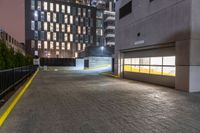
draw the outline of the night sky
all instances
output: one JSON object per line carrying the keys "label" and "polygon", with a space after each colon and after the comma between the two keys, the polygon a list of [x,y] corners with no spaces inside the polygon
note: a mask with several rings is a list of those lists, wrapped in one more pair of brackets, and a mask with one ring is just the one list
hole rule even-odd
{"label": "night sky", "polygon": [[0,0],[0,27],[7,31],[7,32],[20,42],[24,42],[25,38],[25,30],[24,13],[25,15],[24,8],[24,0]]}

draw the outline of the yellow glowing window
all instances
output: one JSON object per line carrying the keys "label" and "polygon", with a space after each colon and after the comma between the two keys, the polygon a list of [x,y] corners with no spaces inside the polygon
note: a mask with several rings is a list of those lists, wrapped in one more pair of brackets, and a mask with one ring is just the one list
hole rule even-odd
{"label": "yellow glowing window", "polygon": [[162,75],[162,67],[155,66],[151,66],[150,69],[150,74],[161,75]]}
{"label": "yellow glowing window", "polygon": [[166,76],[176,76],[176,68],[174,67],[163,67],[163,75]]}
{"label": "yellow glowing window", "polygon": [[128,58],[124,60],[124,64],[131,64],[131,58]]}
{"label": "yellow glowing window", "polygon": [[131,72],[132,70],[132,66],[130,65],[124,65],[124,71],[127,72]]}
{"label": "yellow glowing window", "polygon": [[131,70],[132,68],[131,72],[139,72],[139,66],[131,66]]}
{"label": "yellow glowing window", "polygon": [[145,73],[149,74],[149,66],[140,66],[140,73]]}

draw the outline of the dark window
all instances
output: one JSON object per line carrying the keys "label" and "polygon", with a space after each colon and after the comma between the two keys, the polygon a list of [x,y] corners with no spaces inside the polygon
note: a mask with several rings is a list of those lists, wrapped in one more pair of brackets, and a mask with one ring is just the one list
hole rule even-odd
{"label": "dark window", "polygon": [[132,12],[132,1],[131,1],[125,5],[124,6],[120,8],[120,12],[119,17],[120,19],[124,17]]}

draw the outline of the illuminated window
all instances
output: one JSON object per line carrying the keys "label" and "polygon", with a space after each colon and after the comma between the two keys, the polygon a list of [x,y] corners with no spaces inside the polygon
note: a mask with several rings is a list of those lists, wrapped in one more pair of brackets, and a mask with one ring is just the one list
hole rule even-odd
{"label": "illuminated window", "polygon": [[46,22],[44,22],[44,30],[46,30],[47,32],[48,28],[48,23]]}
{"label": "illuminated window", "polygon": [[51,33],[49,32],[47,32],[47,40],[51,40]]}
{"label": "illuminated window", "polygon": [[64,34],[64,40],[67,41],[68,41],[68,34]]}
{"label": "illuminated window", "polygon": [[50,11],[54,11],[54,8],[53,3],[50,3]]}
{"label": "illuminated window", "polygon": [[41,1],[38,1],[37,9],[40,10],[41,10]]}
{"label": "illuminated window", "polygon": [[35,21],[31,21],[31,30],[35,30]]}
{"label": "illuminated window", "polygon": [[55,13],[53,13],[53,22],[57,22],[57,14]]}
{"label": "illuminated window", "polygon": [[127,72],[134,72],[150,74],[156,75],[171,76],[176,76],[176,68],[175,63],[176,57],[174,56],[167,56],[163,57],[154,57],[136,58],[125,58],[124,61],[124,71]]}
{"label": "illuminated window", "polygon": [[52,23],[50,23],[50,31],[53,32],[54,30],[54,24]]}
{"label": "illuminated window", "polygon": [[78,34],[81,34],[81,26],[78,26]]}
{"label": "illuminated window", "polygon": [[59,51],[56,51],[56,55],[59,56]]}
{"label": "illuminated window", "polygon": [[78,56],[78,53],[76,51],[75,53],[75,58],[79,57]]}
{"label": "illuminated window", "polygon": [[86,44],[83,44],[83,50],[85,50],[86,46]]}
{"label": "illuminated window", "polygon": [[85,18],[86,14],[86,9],[84,7],[83,11],[83,15]]}
{"label": "illuminated window", "polygon": [[56,4],[56,11],[59,12],[59,4]]}
{"label": "illuminated window", "polygon": [[70,14],[71,12],[71,7],[69,6],[67,6],[67,13]]}
{"label": "illuminated window", "polygon": [[54,49],[54,45],[52,41],[50,43],[50,49]]}
{"label": "illuminated window", "polygon": [[78,8],[78,15],[81,16],[81,8]]}
{"label": "illuminated window", "polygon": [[44,10],[48,10],[48,3],[46,2],[44,2],[43,7],[44,5]]}
{"label": "illuminated window", "polygon": [[45,50],[48,49],[48,45],[47,41],[44,41],[44,48]]}
{"label": "illuminated window", "polygon": [[59,46],[59,42],[56,42],[56,49],[59,50],[60,49]]}
{"label": "illuminated window", "polygon": [[81,49],[81,45],[82,44],[78,43],[78,51],[82,50]]}
{"label": "illuminated window", "polygon": [[41,49],[41,41],[38,41],[38,49]]}
{"label": "illuminated window", "polygon": [[54,31],[53,35],[53,39],[54,41],[57,40],[57,35]]}
{"label": "illuminated window", "polygon": [[62,50],[65,50],[65,43],[62,43]]}
{"label": "illuminated window", "polygon": [[70,40],[72,43],[73,39],[73,34],[70,34]]}
{"label": "illuminated window", "polygon": [[65,26],[66,25],[62,24],[62,32],[65,32]]}
{"label": "illuminated window", "polygon": [[86,34],[86,27],[83,27],[83,34]]}
{"label": "illuminated window", "polygon": [[67,25],[67,32],[71,32],[71,26],[69,25]]}
{"label": "illuminated window", "polygon": [[56,24],[56,31],[59,32],[59,24]]}
{"label": "illuminated window", "polygon": [[41,21],[44,21],[45,19],[45,17],[44,12],[41,12]]}
{"label": "illuminated window", "polygon": [[67,46],[67,50],[70,50],[71,49],[71,45],[68,41]]}
{"label": "illuminated window", "polygon": [[68,22],[68,15],[64,15],[64,20],[67,25]]}
{"label": "illuminated window", "polygon": [[31,0],[31,9],[34,10],[35,10],[35,0]]}
{"label": "illuminated window", "polygon": [[88,9],[88,17],[91,17],[91,11],[92,10]]}
{"label": "illuminated window", "polygon": [[70,15],[70,24],[73,24],[73,16]]}
{"label": "illuminated window", "polygon": [[62,5],[62,12],[65,13],[65,5]]}
{"label": "illuminated window", "polygon": [[51,13],[49,12],[47,12],[47,21],[50,22],[51,20]]}
{"label": "illuminated window", "polygon": [[38,11],[35,11],[34,14],[34,20],[38,20]]}

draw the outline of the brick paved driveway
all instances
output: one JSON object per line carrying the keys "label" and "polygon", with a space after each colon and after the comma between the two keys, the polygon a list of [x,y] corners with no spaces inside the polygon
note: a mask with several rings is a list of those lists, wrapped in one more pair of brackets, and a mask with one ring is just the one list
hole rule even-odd
{"label": "brick paved driveway", "polygon": [[8,118],[0,130],[0,133],[135,133],[139,132],[144,133],[156,132],[161,133],[173,133],[186,132],[184,133],[200,132],[200,94],[189,94],[158,86],[151,85],[133,81],[115,79],[94,74],[75,71],[67,72],[62,71],[52,72],[40,72],[34,81]]}

